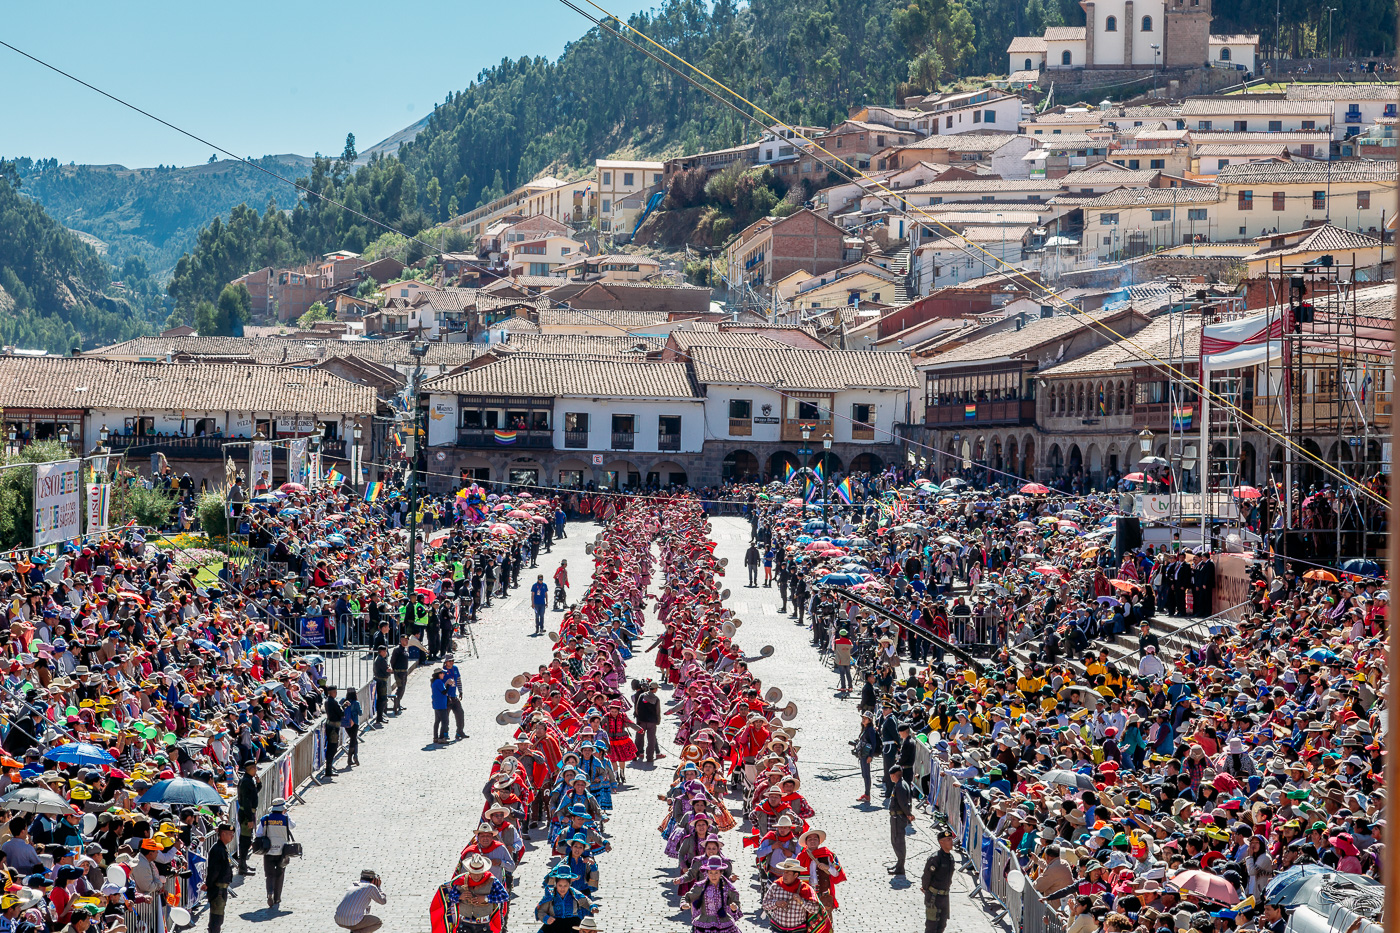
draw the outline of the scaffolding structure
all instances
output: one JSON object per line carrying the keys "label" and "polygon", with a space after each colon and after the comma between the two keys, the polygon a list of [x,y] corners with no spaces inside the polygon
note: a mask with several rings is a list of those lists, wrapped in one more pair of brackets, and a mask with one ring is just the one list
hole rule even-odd
{"label": "scaffolding structure", "polygon": [[[1368,483],[1377,488],[1376,476],[1389,470],[1390,387],[1386,382],[1393,351],[1391,317],[1361,313],[1356,296],[1355,264],[1330,255],[1308,264],[1281,264],[1267,270],[1269,309],[1284,316],[1284,359],[1270,378],[1268,399],[1256,416],[1290,441],[1273,447],[1267,475],[1282,487],[1280,531],[1276,545],[1281,553],[1325,563],[1375,555],[1384,542],[1376,526],[1376,502],[1361,491]],[[1332,495],[1318,496],[1329,485]]]}
{"label": "scaffolding structure", "polygon": [[[1240,510],[1231,491],[1241,484],[1240,467],[1246,426],[1240,413],[1249,384],[1241,371],[1222,371],[1212,375],[1210,387],[1217,405],[1203,405],[1199,390],[1200,370],[1200,336],[1203,325],[1238,319],[1246,315],[1242,297],[1214,295],[1190,280],[1170,276],[1166,281],[1170,302],[1167,357],[1172,369],[1168,386],[1168,435],[1163,453],[1175,482],[1168,521],[1178,528],[1188,521],[1200,521],[1203,540],[1226,525],[1240,525]],[[1218,404],[1223,398],[1236,407]]]}

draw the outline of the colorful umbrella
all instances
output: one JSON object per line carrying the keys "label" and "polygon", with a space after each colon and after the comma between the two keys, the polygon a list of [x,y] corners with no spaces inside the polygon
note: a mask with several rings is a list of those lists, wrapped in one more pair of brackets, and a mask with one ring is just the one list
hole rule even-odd
{"label": "colorful umbrella", "polygon": [[1227,905],[1237,904],[1240,898],[1235,886],[1222,877],[1203,870],[1193,869],[1176,874],[1168,882],[1183,891],[1189,891],[1203,898]]}
{"label": "colorful umbrella", "polygon": [[1040,495],[1047,494],[1051,491],[1048,487],[1038,483],[1029,483],[1020,487],[1020,491],[1025,494],[1035,494]]}
{"label": "colorful umbrella", "polygon": [[1323,582],[1339,582],[1337,576],[1329,571],[1321,569],[1315,569],[1306,572],[1303,576],[1307,580]]}

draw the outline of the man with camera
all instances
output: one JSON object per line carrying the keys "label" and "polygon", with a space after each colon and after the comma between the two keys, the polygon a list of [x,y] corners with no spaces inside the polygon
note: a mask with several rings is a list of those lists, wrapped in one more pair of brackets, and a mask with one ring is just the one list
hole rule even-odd
{"label": "man with camera", "polygon": [[374,870],[366,869],[361,872],[358,882],[351,886],[342,898],[335,915],[335,923],[341,928],[358,933],[372,933],[382,926],[383,921],[368,912],[372,903],[385,904],[387,899],[382,890],[382,880]]}

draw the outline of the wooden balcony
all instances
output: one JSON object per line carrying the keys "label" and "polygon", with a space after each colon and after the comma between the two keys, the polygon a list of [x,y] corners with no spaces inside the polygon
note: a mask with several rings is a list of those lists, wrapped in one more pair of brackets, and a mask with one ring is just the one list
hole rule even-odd
{"label": "wooden balcony", "polygon": [[783,419],[781,426],[781,440],[785,442],[803,442],[802,427],[806,424],[810,429],[810,445],[820,446],[822,435],[832,431],[833,422],[829,420],[824,421],[816,420],[791,420]]}
{"label": "wooden balcony", "polygon": [[852,440],[857,441],[863,440],[870,441],[875,439],[875,431],[873,426],[857,423],[853,423],[851,428]]}
{"label": "wooden balcony", "polygon": [[587,449],[589,440],[589,431],[565,431],[565,447],[569,449]]}
{"label": "wooden balcony", "polygon": [[729,418],[729,434],[732,437],[745,436],[752,436],[752,419],[743,419]]}
{"label": "wooden balcony", "polygon": [[1000,425],[1024,425],[1033,424],[1035,420],[1035,399],[1011,400],[975,402],[975,411],[970,418],[966,403],[946,405],[930,405],[926,407],[925,426],[932,427],[981,426]]}
{"label": "wooden balcony", "polygon": [[681,436],[678,432],[673,434],[663,433],[658,435],[658,450],[663,451],[678,452],[681,448]]}

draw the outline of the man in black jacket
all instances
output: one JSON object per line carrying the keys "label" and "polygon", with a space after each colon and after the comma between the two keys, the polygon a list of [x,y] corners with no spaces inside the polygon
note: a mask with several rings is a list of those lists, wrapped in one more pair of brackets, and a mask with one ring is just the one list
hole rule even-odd
{"label": "man in black jacket", "polygon": [[243,875],[251,875],[255,873],[248,868],[247,860],[251,851],[259,799],[262,783],[257,777],[257,760],[248,760],[243,765],[243,773],[238,784],[237,801],[240,834],[238,852],[238,874]]}
{"label": "man in black jacket", "polygon": [[899,724],[891,704],[888,700],[883,704],[882,717],[880,723],[882,761],[883,791],[885,797],[889,795],[891,786],[890,769],[895,766],[900,742],[898,728]]}
{"label": "man in black jacket", "polygon": [[661,705],[657,692],[657,685],[649,680],[645,685],[645,690],[637,697],[635,705],[635,719],[645,735],[643,740],[645,757],[648,764],[653,763],[657,757],[665,757],[658,748],[657,729],[661,720]]}
{"label": "man in black jacket", "polygon": [[325,696],[324,709],[326,718],[325,733],[325,771],[324,776],[327,780],[335,775],[334,760],[340,741],[340,735],[342,728],[343,712],[337,697],[338,688],[333,685],[324,686]]}
{"label": "man in black jacket", "polygon": [[908,826],[914,822],[915,816],[913,808],[914,794],[912,786],[905,780],[903,770],[896,764],[887,773],[887,781],[891,787],[888,804],[891,843],[896,859],[895,865],[888,870],[889,874],[900,876],[905,875],[906,845],[906,831]]}
{"label": "man in black jacket", "polygon": [[218,841],[212,846],[207,856],[206,875],[205,883],[208,897],[209,913],[209,933],[220,933],[223,923],[229,888],[234,878],[233,866],[228,851],[228,845],[233,841],[234,833],[232,825],[222,821],[217,828]]}
{"label": "man in black jacket", "polygon": [[409,647],[409,639],[407,633],[400,633],[399,643],[394,649],[390,657],[390,667],[395,681],[394,708],[395,715],[403,711],[402,700],[408,680],[410,664]]}
{"label": "man in black jacket", "polygon": [[386,721],[388,706],[389,682],[391,670],[387,645],[382,644],[377,646],[373,663],[373,674],[376,685],[375,705],[376,709],[376,724],[383,725]]}

